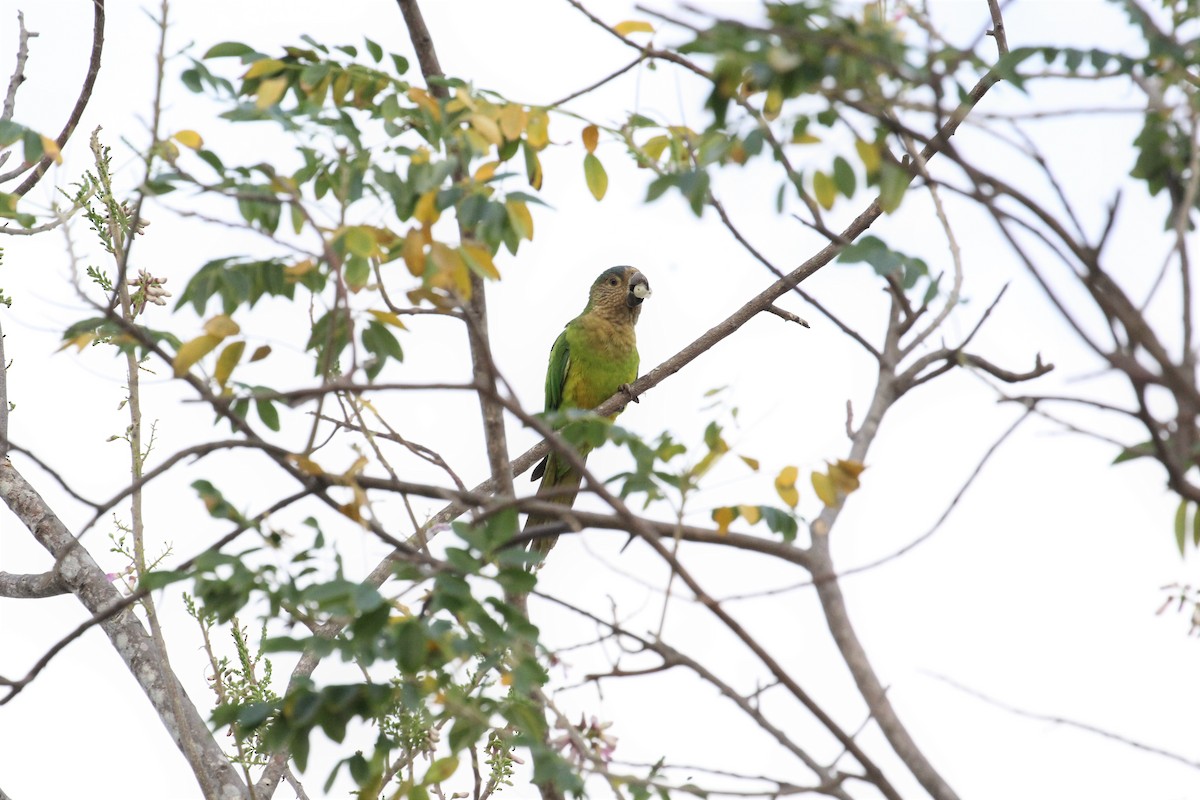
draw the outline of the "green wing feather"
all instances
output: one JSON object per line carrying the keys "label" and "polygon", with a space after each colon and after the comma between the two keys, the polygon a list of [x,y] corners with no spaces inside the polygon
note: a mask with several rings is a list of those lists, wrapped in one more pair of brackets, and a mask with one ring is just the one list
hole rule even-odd
{"label": "green wing feather", "polygon": [[[570,350],[565,329],[555,341],[552,347],[546,375],[545,390],[545,412],[555,411],[561,408],[568,369],[570,364]],[[547,455],[535,468],[532,473],[531,480],[538,481],[545,473],[549,457]]]}

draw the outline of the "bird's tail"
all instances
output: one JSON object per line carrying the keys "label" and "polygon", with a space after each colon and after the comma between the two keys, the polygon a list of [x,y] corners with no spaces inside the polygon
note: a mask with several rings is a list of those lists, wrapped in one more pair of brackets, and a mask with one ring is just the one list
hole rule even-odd
{"label": "bird's tail", "polygon": [[[553,452],[544,463],[544,473],[536,495],[539,499],[569,507],[573,506],[580,487],[582,475],[568,464],[562,464]],[[538,527],[560,522],[556,516],[531,513],[527,518],[523,532],[528,533],[535,531]],[[535,538],[529,542],[528,549],[541,554],[543,558],[557,542],[558,535]]]}

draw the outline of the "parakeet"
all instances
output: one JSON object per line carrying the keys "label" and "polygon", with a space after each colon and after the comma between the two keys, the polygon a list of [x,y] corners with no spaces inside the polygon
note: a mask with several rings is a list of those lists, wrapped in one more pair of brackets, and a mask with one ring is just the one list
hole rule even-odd
{"label": "parakeet", "polygon": [[[637,378],[639,363],[635,329],[643,300],[651,294],[648,279],[632,266],[616,266],[604,271],[592,284],[587,305],[581,314],[567,324],[552,346],[545,384],[545,408],[547,412],[569,408],[592,409]],[[553,451],[533,471],[532,480],[542,479],[537,495],[549,501],[571,506],[577,494],[582,476]],[[558,537],[544,537],[531,542],[530,549],[545,554],[553,547]],[[525,532],[557,520],[531,513],[526,521]],[[586,458],[588,449],[580,449],[580,456]]]}

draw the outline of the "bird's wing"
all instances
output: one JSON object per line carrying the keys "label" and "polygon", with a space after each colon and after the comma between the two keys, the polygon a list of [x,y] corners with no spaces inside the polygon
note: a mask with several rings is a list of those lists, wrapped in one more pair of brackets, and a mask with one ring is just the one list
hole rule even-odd
{"label": "bird's wing", "polygon": [[556,340],[552,348],[546,375],[545,394],[545,408],[547,412],[557,410],[562,407],[565,383],[570,363],[570,352],[565,329]]}

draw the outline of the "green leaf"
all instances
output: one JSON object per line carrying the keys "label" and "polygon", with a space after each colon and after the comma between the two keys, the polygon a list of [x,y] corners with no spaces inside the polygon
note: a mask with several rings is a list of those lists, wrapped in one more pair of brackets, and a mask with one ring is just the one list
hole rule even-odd
{"label": "green leaf", "polygon": [[906,170],[892,163],[884,163],[881,168],[879,184],[880,189],[879,202],[883,211],[890,214],[898,208],[910,182],[912,177]]}
{"label": "green leaf", "polygon": [[277,432],[280,430],[280,421],[278,412],[272,401],[264,398],[255,399],[255,406],[257,414],[264,424],[271,430]]}
{"label": "green leaf", "polygon": [[585,179],[589,190],[597,201],[602,200],[605,195],[608,184],[608,178],[603,166],[597,157],[591,153],[586,153],[584,160]]}
{"label": "green leaf", "polygon": [[422,781],[423,785],[430,785],[439,783],[448,779],[457,771],[459,765],[459,761],[458,757],[453,755],[435,760],[428,769]]}
{"label": "green leaf", "polygon": [[1181,501],[1176,512],[1174,523],[1175,536],[1178,548],[1182,557],[1185,553],[1186,535],[1186,528],[1188,505],[1188,501],[1185,499]]}
{"label": "green leaf", "polygon": [[854,195],[856,188],[856,177],[853,169],[849,163],[845,158],[839,156],[835,158],[833,170],[833,180],[839,192],[848,199]]}
{"label": "green leaf", "polygon": [[225,42],[215,45],[205,52],[203,58],[240,57],[256,53],[254,49],[245,44],[237,42]]}
{"label": "green leaf", "polygon": [[381,46],[369,38],[364,39],[365,45],[372,59],[375,63],[379,63],[382,59],[383,55],[383,50]]}
{"label": "green leaf", "polygon": [[831,209],[836,199],[836,188],[833,180],[826,173],[819,171],[815,171],[813,177],[813,189],[815,197],[820,205],[827,210]]}

